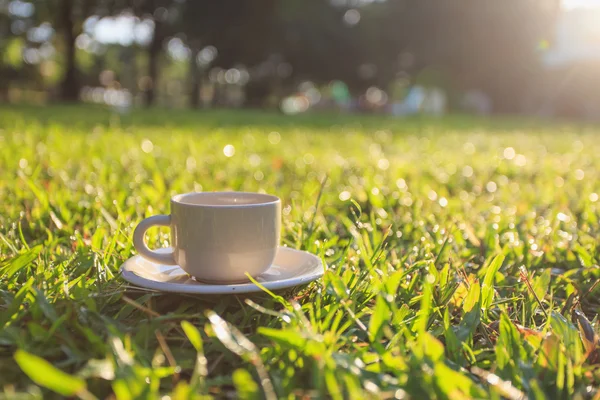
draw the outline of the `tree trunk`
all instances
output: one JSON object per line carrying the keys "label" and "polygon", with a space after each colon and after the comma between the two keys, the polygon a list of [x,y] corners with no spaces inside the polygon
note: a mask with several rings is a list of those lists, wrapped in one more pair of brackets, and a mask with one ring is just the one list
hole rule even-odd
{"label": "tree trunk", "polygon": [[252,81],[248,83],[245,89],[246,93],[246,98],[245,107],[250,108],[262,108],[266,106],[268,97],[271,93],[270,82],[264,79],[256,81]]}
{"label": "tree trunk", "polygon": [[79,87],[78,74],[76,63],[76,53],[75,40],[76,40],[75,25],[73,19],[73,0],[61,0],[59,14],[59,26],[61,26],[63,31],[63,37],[65,48],[65,74],[60,85],[60,95],[62,100],[67,101],[77,101],[80,89]]}
{"label": "tree trunk", "polygon": [[148,77],[150,78],[150,82],[149,86],[146,90],[145,103],[146,107],[150,107],[155,104],[156,94],[156,89],[158,85],[159,63],[159,58],[162,46],[163,36],[163,24],[160,20],[155,20],[155,25],[153,37],[148,49]]}
{"label": "tree trunk", "polygon": [[190,57],[189,72],[190,87],[189,100],[189,107],[192,109],[198,109],[200,105],[200,84],[201,76],[196,60],[198,52],[194,49]]}

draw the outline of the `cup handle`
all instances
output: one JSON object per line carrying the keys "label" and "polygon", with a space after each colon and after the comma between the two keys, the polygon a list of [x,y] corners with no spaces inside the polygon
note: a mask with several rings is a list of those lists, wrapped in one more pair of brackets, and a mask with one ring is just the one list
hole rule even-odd
{"label": "cup handle", "polygon": [[151,261],[166,265],[175,265],[177,264],[174,258],[174,253],[173,251],[166,253],[160,253],[149,249],[144,240],[145,233],[151,226],[170,226],[171,219],[170,215],[155,215],[141,221],[137,226],[134,232],[133,238],[134,246],[141,256]]}

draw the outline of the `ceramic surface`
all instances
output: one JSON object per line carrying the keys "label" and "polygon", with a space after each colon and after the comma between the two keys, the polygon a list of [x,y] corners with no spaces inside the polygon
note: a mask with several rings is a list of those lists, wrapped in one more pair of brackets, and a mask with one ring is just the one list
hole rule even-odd
{"label": "ceramic surface", "polygon": [[[198,294],[233,294],[261,292],[261,288],[252,283],[232,284],[206,284],[191,277],[177,265],[167,265],[155,263],[137,255],[126,261],[121,267],[121,272],[124,279],[135,285],[150,289],[168,292]],[[263,273],[255,279],[269,290],[278,290],[306,284],[319,278],[324,274],[324,268],[320,258],[310,253],[283,247],[279,247],[273,264]],[[172,249],[159,249],[159,253],[166,254]]]}
{"label": "ceramic surface", "polygon": [[[178,195],[171,198],[171,216],[160,215],[147,218],[138,225],[134,234],[134,242],[136,249],[142,257],[159,264],[176,265],[197,279],[212,283],[247,282],[246,272],[255,277],[266,271],[272,264],[279,244],[281,225],[281,201],[277,197],[264,194],[240,192],[203,192]],[[158,252],[148,249],[144,242],[144,233],[150,226],[170,226],[172,235],[173,253]]]}

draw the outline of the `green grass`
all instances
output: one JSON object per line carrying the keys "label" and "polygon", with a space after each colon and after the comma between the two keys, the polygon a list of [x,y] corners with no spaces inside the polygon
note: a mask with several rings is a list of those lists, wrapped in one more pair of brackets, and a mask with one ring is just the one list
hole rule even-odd
{"label": "green grass", "polygon": [[[204,396],[250,398],[525,398],[600,398],[599,309],[600,281],[600,127],[513,120],[490,121],[461,117],[437,120],[315,115],[290,118],[255,112],[136,111],[124,117],[93,107],[0,107],[0,390],[5,398],[74,396],[86,399],[97,397],[182,399]],[[171,194],[197,190],[267,191],[283,198],[283,244],[316,253],[327,265],[324,279],[294,291],[245,297],[204,297],[164,294],[131,287],[118,276],[120,263],[135,254],[131,238],[134,227],[144,217],[168,211]],[[148,237],[154,246],[168,245],[168,230],[153,230]],[[222,151],[230,143],[236,152],[230,159]]]}

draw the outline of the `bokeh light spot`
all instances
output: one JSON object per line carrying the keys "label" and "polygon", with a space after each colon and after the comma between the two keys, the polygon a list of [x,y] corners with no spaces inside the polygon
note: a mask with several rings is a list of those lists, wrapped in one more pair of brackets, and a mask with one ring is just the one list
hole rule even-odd
{"label": "bokeh light spot", "polygon": [[226,157],[232,157],[235,153],[235,148],[232,144],[228,144],[223,148],[223,152]]}
{"label": "bokeh light spot", "polygon": [[339,199],[342,201],[346,201],[350,199],[351,197],[351,193],[348,191],[342,191],[339,195]]}
{"label": "bokeh light spot", "polygon": [[489,193],[493,193],[496,192],[497,188],[497,184],[495,182],[491,181],[486,184],[486,189]]}
{"label": "bokeh light spot", "polygon": [[511,160],[515,157],[516,153],[513,147],[506,147],[508,148],[504,149],[503,155],[505,159],[510,160]]}
{"label": "bokeh light spot", "polygon": [[346,11],[343,18],[345,23],[351,26],[358,24],[361,18],[360,12],[358,10],[354,9],[349,9],[351,10]]}
{"label": "bokeh light spot", "polygon": [[270,133],[269,132],[268,139],[271,144],[277,144],[280,142],[281,138],[281,136],[279,132],[274,131]]}
{"label": "bokeh light spot", "polygon": [[150,153],[153,151],[154,147],[153,142],[148,139],[146,139],[142,141],[141,146],[142,151],[146,153]]}

